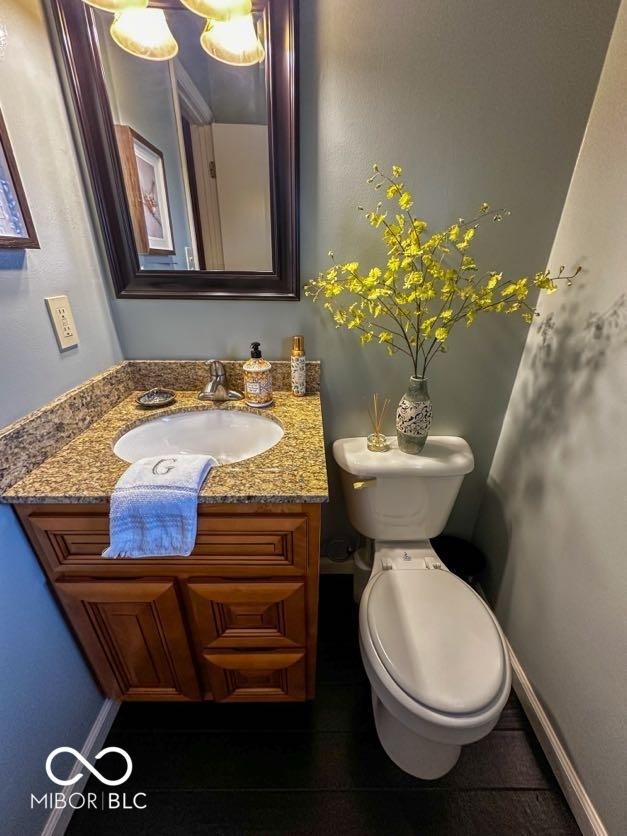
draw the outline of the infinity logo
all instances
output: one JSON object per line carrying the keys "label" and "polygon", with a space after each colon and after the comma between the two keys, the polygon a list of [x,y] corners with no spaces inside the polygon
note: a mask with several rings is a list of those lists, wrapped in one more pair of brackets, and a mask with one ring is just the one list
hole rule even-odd
{"label": "infinity logo", "polygon": [[102,783],[111,786],[116,786],[125,782],[131,774],[133,767],[132,760],[126,751],[118,747],[108,747],[102,750],[95,756],[95,760],[98,760],[105,755],[112,752],[122,755],[126,762],[126,770],[124,774],[121,778],[114,780],[110,780],[106,778],[97,770],[77,751],[70,747],[59,747],[51,752],[47,758],[45,766],[48,777],[57,784],[63,786],[71,786],[83,778],[83,772],[79,773],[68,779],[60,779],[55,776],[51,769],[52,762],[57,755],[63,752],[70,753]]}

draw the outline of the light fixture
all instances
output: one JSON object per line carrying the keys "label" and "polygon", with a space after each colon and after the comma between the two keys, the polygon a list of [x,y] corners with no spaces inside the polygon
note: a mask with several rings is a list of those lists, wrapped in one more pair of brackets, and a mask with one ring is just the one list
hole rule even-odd
{"label": "light fixture", "polygon": [[115,13],[126,9],[135,8],[144,9],[148,4],[149,0],[83,0],[86,4],[98,9],[109,12]]}
{"label": "light fixture", "polygon": [[191,11],[205,18],[217,20],[226,20],[235,15],[246,15],[251,13],[252,9],[252,0],[181,0],[182,4]]}
{"label": "light fixture", "polygon": [[252,14],[233,16],[226,20],[208,20],[200,40],[203,48],[209,55],[227,64],[238,66],[249,66],[263,61],[265,56],[265,50],[257,35]]}
{"label": "light fixture", "polygon": [[168,60],[174,57],[178,51],[178,45],[170,30],[163,10],[155,8],[131,8],[116,13],[110,32],[113,39],[121,48],[134,55],[145,59],[157,61]]}

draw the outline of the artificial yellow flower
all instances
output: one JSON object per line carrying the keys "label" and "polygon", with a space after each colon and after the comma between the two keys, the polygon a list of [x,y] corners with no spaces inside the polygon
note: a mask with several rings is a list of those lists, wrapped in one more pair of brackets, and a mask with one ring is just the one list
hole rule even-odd
{"label": "artificial yellow flower", "polygon": [[[469,252],[479,224],[497,216],[488,203],[481,204],[479,221],[469,225],[462,219],[430,234],[426,220],[412,218],[408,211],[413,205],[413,198],[399,179],[402,173],[400,166],[393,166],[391,177],[374,164],[372,176],[368,180],[376,190],[384,189],[388,199],[397,198],[399,209],[389,223],[380,201],[373,210],[364,213],[372,228],[382,228],[380,234],[385,246],[385,263],[360,272],[357,260],[334,264],[305,285],[305,295],[321,302],[337,326],[360,331],[361,345],[374,341],[384,344],[389,354],[401,352],[411,357],[413,374],[425,373],[429,362],[438,354],[446,350],[444,344],[454,326],[463,319],[469,327],[481,312],[518,314],[529,325],[537,314],[526,302],[532,284],[548,293],[556,291],[560,278],[571,284],[579,269],[571,276],[564,276],[563,266],[554,278],[547,270],[506,282],[500,272],[480,273],[476,262]],[[347,307],[340,302],[351,296]],[[499,219],[510,213],[498,213]]]}

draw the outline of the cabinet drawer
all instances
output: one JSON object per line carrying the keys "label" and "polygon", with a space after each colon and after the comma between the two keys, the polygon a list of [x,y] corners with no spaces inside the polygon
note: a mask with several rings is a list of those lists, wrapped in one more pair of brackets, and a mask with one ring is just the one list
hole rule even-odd
{"label": "cabinet drawer", "polygon": [[109,543],[109,519],[107,506],[100,506],[97,512],[86,506],[85,513],[48,513],[45,509],[33,511],[22,517],[38,547],[39,554],[45,559],[52,574],[71,571],[108,574],[114,564],[116,577],[137,575],[140,564],[142,575],[164,574],[164,562],[182,568],[183,561],[187,573],[230,577],[245,576],[294,576],[307,574],[308,520],[307,515],[273,514],[247,514],[220,515],[199,513],[197,538],[192,556],[185,558],[164,558],[118,559],[114,562],[100,556]]}
{"label": "cabinet drawer", "polygon": [[306,623],[305,584],[301,582],[249,582],[235,581],[220,583],[194,582],[187,584],[188,598],[190,603],[192,631],[198,645],[205,651],[221,648],[279,648],[302,647],[306,642]]}
{"label": "cabinet drawer", "polygon": [[207,687],[216,701],[232,702],[261,701],[300,701],[306,699],[306,688],[305,651],[240,652],[230,653],[204,653],[204,674]]}

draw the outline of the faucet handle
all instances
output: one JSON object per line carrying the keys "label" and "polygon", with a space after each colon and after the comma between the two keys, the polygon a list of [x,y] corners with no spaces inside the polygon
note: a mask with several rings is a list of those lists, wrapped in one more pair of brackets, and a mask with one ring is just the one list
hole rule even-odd
{"label": "faucet handle", "polygon": [[212,359],[207,362],[211,377],[218,377],[225,376],[225,368],[223,363],[218,360]]}

